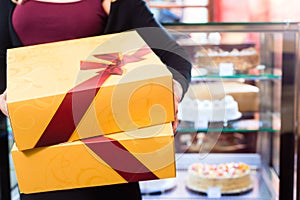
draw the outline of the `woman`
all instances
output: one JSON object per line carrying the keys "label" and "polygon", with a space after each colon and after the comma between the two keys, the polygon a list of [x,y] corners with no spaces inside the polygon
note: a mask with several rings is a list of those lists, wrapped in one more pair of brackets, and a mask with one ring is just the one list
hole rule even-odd
{"label": "woman", "polygon": [[[6,50],[10,48],[44,43],[92,36],[104,34],[116,33],[129,30],[136,29],[146,42],[152,49],[169,68],[173,75],[175,108],[177,111],[177,105],[186,91],[190,80],[190,76],[191,66],[183,49],[178,46],[160,24],[156,21],[143,0],[22,0],[14,3],[9,0],[0,0],[0,80],[6,81]],[[36,194],[21,194],[21,199],[41,199],[45,200],[50,199],[61,200],[59,199],[85,200],[106,198],[115,199],[141,199],[138,183],[130,183],[106,186],[60,191]],[[5,83],[0,86],[0,92],[4,92],[0,95],[0,109],[7,117]],[[172,128],[176,129],[176,123],[174,123]]]}

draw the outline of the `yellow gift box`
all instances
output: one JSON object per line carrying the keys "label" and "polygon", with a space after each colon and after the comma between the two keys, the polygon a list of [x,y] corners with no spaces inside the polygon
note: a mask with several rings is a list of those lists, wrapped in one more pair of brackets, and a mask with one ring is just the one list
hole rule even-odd
{"label": "yellow gift box", "polygon": [[16,48],[8,50],[7,103],[13,132],[17,147],[21,150],[53,145],[68,141],[131,130],[173,121],[174,115],[172,85],[172,75],[167,68],[151,50],[136,31],[78,39]]}
{"label": "yellow gift box", "polygon": [[114,184],[175,177],[174,137],[172,131],[172,127],[170,123],[167,124],[157,125],[132,131],[118,133],[86,139],[81,141],[69,142],[62,144],[19,151],[15,145],[11,151],[20,191],[24,194],[70,189]]}

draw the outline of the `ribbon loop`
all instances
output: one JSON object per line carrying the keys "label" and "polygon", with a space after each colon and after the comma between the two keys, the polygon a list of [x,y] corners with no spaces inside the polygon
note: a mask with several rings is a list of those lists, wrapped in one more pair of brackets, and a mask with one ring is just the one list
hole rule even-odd
{"label": "ribbon loop", "polygon": [[60,143],[67,142],[75,130],[78,124],[87,110],[103,83],[112,75],[122,75],[123,71],[121,67],[128,63],[137,62],[146,59],[142,57],[152,52],[149,47],[143,47],[139,49],[134,53],[130,55],[119,53],[99,54],[93,56],[96,58],[109,61],[112,63],[110,64],[106,64],[98,62],[90,61],[80,61],[80,70],[104,69],[103,71],[99,71],[97,75],[81,83],[68,91],[57,110],[46,128],[39,139],[35,147],[39,147],[52,145]]}

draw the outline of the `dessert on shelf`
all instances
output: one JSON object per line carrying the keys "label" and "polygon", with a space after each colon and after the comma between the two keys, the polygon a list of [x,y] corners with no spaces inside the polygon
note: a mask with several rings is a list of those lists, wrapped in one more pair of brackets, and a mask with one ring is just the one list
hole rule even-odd
{"label": "dessert on shelf", "polygon": [[203,120],[216,122],[220,121],[221,122],[237,119],[241,117],[241,114],[238,109],[238,105],[236,101],[234,100],[232,96],[228,95],[227,95],[223,97],[225,98],[218,100],[209,101],[211,100],[202,100],[196,99],[192,100],[187,95],[178,106],[178,118],[179,120],[188,121],[198,121],[203,119]]}
{"label": "dessert on shelf", "polygon": [[235,102],[237,102],[239,111],[242,112],[254,112],[258,111],[259,107],[259,89],[257,86],[242,82],[234,81],[218,81],[214,82],[202,82],[194,84],[190,84],[190,86],[185,97],[195,100],[195,99],[202,100],[218,100],[223,98],[227,95],[232,96]]}
{"label": "dessert on shelf", "polygon": [[189,166],[188,171],[188,175],[186,183],[187,188],[194,191],[199,192],[207,193],[210,188],[216,188],[216,187],[220,188],[221,193],[223,194],[242,193],[248,191],[253,187],[253,183],[251,179],[250,170],[250,166],[244,163],[240,162],[235,163],[234,161],[229,163],[215,164],[209,164],[195,163]]}
{"label": "dessert on shelf", "polygon": [[204,153],[208,152],[215,153],[229,153],[248,152],[249,147],[247,146],[246,137],[244,134],[236,132],[230,133],[221,133],[223,134],[213,132],[209,132],[208,134],[201,132],[200,132],[193,136],[191,134],[188,142],[187,140],[188,138],[187,134],[183,134],[179,136],[182,143],[181,144],[181,149],[185,149],[185,152],[192,153]]}
{"label": "dessert on shelf", "polygon": [[254,68],[260,64],[260,57],[257,51],[254,47],[247,47],[249,48],[240,49],[240,50],[235,48],[231,50],[224,50],[220,48],[201,48],[197,53],[196,51],[195,57],[197,61],[197,67],[200,67],[209,68],[213,71],[220,68],[219,67],[223,64],[232,64],[235,71],[236,72],[244,72],[246,71]]}

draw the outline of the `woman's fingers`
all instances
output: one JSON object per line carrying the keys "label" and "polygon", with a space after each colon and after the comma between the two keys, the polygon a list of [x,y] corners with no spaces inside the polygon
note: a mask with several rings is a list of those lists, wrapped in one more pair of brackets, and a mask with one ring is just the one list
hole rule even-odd
{"label": "woman's fingers", "polygon": [[7,96],[7,92],[6,91],[0,95],[0,109],[3,114],[7,116],[8,116],[8,112],[6,100]]}

